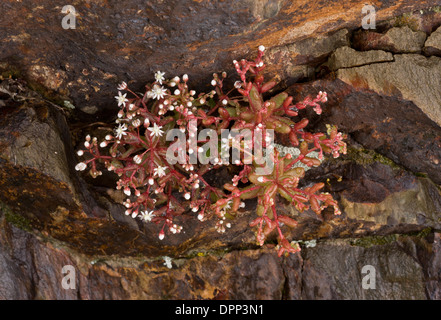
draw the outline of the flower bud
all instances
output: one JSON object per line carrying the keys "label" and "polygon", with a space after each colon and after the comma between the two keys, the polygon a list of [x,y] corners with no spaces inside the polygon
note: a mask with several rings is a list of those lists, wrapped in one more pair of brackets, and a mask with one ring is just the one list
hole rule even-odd
{"label": "flower bud", "polygon": [[142,157],[140,155],[136,155],[133,157],[133,161],[138,164],[140,164],[142,161]]}
{"label": "flower bud", "polygon": [[80,171],[84,171],[87,167],[87,165],[83,162],[78,163],[75,167],[75,170]]}

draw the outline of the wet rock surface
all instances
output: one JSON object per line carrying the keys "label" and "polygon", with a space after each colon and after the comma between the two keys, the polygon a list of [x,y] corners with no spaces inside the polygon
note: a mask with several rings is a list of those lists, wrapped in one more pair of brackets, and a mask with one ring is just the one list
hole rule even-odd
{"label": "wet rock surface", "polygon": [[[10,20],[0,20],[0,30],[4,30],[0,52],[0,266],[0,299],[441,299],[441,238],[441,135],[439,107],[441,99],[440,67],[437,46],[441,14],[435,10],[428,10],[436,1],[400,1],[381,4],[377,11],[382,20],[375,31],[356,30],[362,17],[360,1],[323,4],[313,1],[303,5],[279,1],[159,2],[154,4],[131,0],[122,10],[115,1],[95,2],[73,1],[77,11],[77,30],[61,29],[61,8],[42,0],[32,4],[2,1],[0,9],[10,11]],[[275,91],[286,88],[296,101],[325,90],[329,99],[320,117],[312,115],[308,129],[326,131],[325,124],[335,124],[348,135],[348,154],[339,159],[328,159],[319,167],[308,171],[304,184],[325,182],[325,189],[337,199],[342,212],[339,217],[326,210],[320,216],[308,211],[300,214],[281,200],[278,209],[300,222],[296,229],[283,228],[290,239],[300,241],[302,252],[278,259],[273,243],[274,233],[264,247],[256,246],[254,232],[247,226],[254,216],[254,203],[250,202],[232,222],[232,228],[224,235],[216,233],[213,221],[199,223],[194,215],[185,214],[178,218],[185,232],[158,240],[157,226],[140,222],[124,215],[123,194],[113,188],[114,176],[105,175],[96,181],[73,170],[77,160],[73,151],[87,130],[103,135],[109,130],[116,84],[123,80],[132,80],[133,87],[141,87],[159,69],[168,75],[188,73],[195,86],[203,89],[212,72],[222,70],[231,71],[231,60],[249,56],[260,43],[267,47],[268,75],[281,81]],[[75,290],[62,288],[63,268],[71,264],[76,271]],[[366,278],[365,266],[373,266],[375,289],[362,288]],[[30,25],[18,17],[26,17],[35,23]],[[166,255],[172,259],[169,267],[165,262]]]}

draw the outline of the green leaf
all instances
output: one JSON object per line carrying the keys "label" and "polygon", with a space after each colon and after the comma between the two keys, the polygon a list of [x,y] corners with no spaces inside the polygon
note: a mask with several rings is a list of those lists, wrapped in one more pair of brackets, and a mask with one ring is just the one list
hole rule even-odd
{"label": "green leaf", "polygon": [[270,101],[273,101],[275,104],[275,109],[276,109],[282,106],[283,102],[288,98],[288,94],[285,92],[283,92],[271,98]]}
{"label": "green leaf", "polygon": [[253,84],[249,94],[250,104],[251,104],[253,109],[257,111],[257,110],[261,110],[262,108],[263,103],[262,98],[256,86],[254,85]]}

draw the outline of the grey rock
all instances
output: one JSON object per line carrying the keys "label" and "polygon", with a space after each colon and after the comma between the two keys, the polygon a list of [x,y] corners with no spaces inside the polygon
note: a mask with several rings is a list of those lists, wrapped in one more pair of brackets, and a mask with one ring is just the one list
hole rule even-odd
{"label": "grey rock", "polygon": [[431,34],[428,38],[425,43],[424,50],[425,53],[429,55],[441,55],[441,27],[438,28],[438,29]]}
{"label": "grey rock", "polygon": [[407,100],[414,102],[428,117],[441,126],[441,58],[435,57],[431,57],[427,58],[423,56],[414,54],[404,54],[402,55],[395,55],[395,61],[345,69],[338,70],[337,77],[343,81],[354,86],[372,90],[385,95],[397,95]]}
{"label": "grey rock", "polygon": [[327,64],[330,69],[334,71],[339,69],[344,68],[356,67],[375,63],[384,62],[389,62],[393,61],[393,54],[389,52],[381,51],[383,50],[357,51],[347,46],[338,48],[333,52],[328,61]]}
{"label": "grey rock", "polygon": [[329,34],[307,39],[286,45],[275,47],[268,50],[265,57],[266,62],[270,65],[284,64],[283,72],[279,75],[283,78],[288,78],[288,83],[306,77],[311,77],[315,69],[310,66],[311,65],[321,63],[336,49],[343,46],[349,46],[349,32],[346,28],[330,34]]}
{"label": "grey rock", "polygon": [[39,106],[36,108],[23,106],[19,106],[0,122],[0,143],[5,146],[0,153],[0,157],[14,164],[33,168],[43,173],[69,185],[72,187],[72,183],[69,174],[70,171],[66,155],[65,146],[58,129],[57,118],[55,111],[50,109],[46,106]]}
{"label": "grey rock", "polygon": [[405,26],[400,28],[391,28],[385,35],[391,51],[395,53],[419,53],[422,49],[427,36],[425,32],[421,31],[412,31],[409,27]]}
{"label": "grey rock", "polygon": [[386,299],[393,299],[414,300],[427,299],[425,291],[424,274],[423,266],[415,259],[417,255],[415,248],[410,252],[406,251],[398,240],[382,245],[374,245],[367,247],[352,245],[349,240],[330,240],[311,248],[305,249],[306,253],[304,257],[303,271],[303,299],[361,299],[365,300]]}
{"label": "grey rock", "polygon": [[391,28],[385,33],[381,33],[373,31],[368,31],[364,30],[355,33],[352,40],[354,49],[355,48],[362,51],[375,50],[382,50],[394,53],[420,53],[424,45],[427,36],[424,31],[414,31],[407,26],[395,27]]}

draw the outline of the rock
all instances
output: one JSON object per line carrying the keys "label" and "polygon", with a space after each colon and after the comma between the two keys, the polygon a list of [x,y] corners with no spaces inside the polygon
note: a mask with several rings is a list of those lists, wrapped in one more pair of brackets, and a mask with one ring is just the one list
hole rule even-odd
{"label": "rock", "polygon": [[346,46],[338,48],[333,52],[328,61],[326,65],[333,71],[343,68],[348,68],[361,66],[375,63],[384,62],[388,62],[393,61],[393,54],[391,53],[379,50],[375,50],[359,52],[349,47]]}
{"label": "rock", "polygon": [[[7,299],[212,299],[220,296],[224,299],[282,299],[284,280],[282,260],[278,258],[274,249],[266,249],[212,253],[197,255],[190,258],[172,260],[170,269],[164,265],[163,256],[141,256],[129,258],[124,256],[90,256],[79,253],[76,249],[67,248],[61,243],[53,239],[29,234],[13,226],[1,223],[0,246],[6,249],[0,252],[0,266],[5,266],[0,277],[0,297]],[[62,271],[64,266],[73,266],[75,274],[73,289],[64,289],[61,284],[66,273]],[[296,270],[290,270],[292,276]]]}
{"label": "rock", "polygon": [[54,110],[46,105],[42,104],[31,107],[8,103],[7,107],[2,110],[5,116],[1,118],[0,129],[0,144],[2,147],[0,157],[14,164],[33,168],[41,172],[73,187],[70,177],[70,170],[66,156],[64,143],[57,128],[56,117]]}
{"label": "rock", "polygon": [[437,300],[441,300],[441,282],[440,267],[439,267],[441,260],[441,238],[440,233],[435,233],[433,242],[432,247],[432,254],[427,255],[421,255],[424,259],[428,256],[430,257],[424,262],[421,264],[427,268],[427,279],[428,279],[426,287],[427,289],[429,299]]}
{"label": "rock", "polygon": [[418,55],[405,54],[393,56],[396,61],[338,70],[337,77],[343,81],[358,88],[369,89],[384,95],[395,96],[400,96],[404,99],[414,102],[429,118],[441,126],[441,110],[439,106],[441,103],[441,58],[432,56],[428,58]]}
{"label": "rock", "polygon": [[[4,160],[0,170],[11,170],[6,168],[13,165],[16,178],[22,181],[28,181],[32,175],[41,179],[41,187],[53,189],[52,183],[63,186],[60,190],[61,198],[70,197],[76,203],[82,202],[84,210],[90,214],[105,216],[104,211],[99,208],[85,186],[84,180],[79,179],[74,169],[76,161],[73,151],[70,132],[64,114],[59,107],[45,100],[41,96],[25,87],[26,84],[19,81],[9,79],[3,81],[0,85],[0,90],[8,95],[4,101],[5,106],[1,108],[2,117],[0,119],[0,159]],[[5,190],[9,190],[13,193],[22,187],[31,193],[35,192],[30,185],[38,186],[37,182],[17,188],[18,184],[12,183],[10,179],[0,182]],[[3,193],[0,197],[0,201],[10,202],[12,194]],[[26,201],[20,202],[24,205]]]}
{"label": "rock", "polygon": [[326,182],[326,191],[331,192],[338,201],[342,214],[338,217],[326,211],[314,221],[313,216],[302,214],[295,218],[300,223],[292,232],[294,239],[338,238],[377,235],[388,235],[394,233],[406,233],[420,231],[425,228],[431,228],[438,229],[441,224],[441,194],[437,186],[427,178],[416,177],[395,165],[388,164],[377,155],[377,160],[373,160],[373,156],[363,152],[356,155],[352,149],[350,153],[341,160],[324,162],[321,167],[308,171],[305,179],[309,182]]}
{"label": "rock", "polygon": [[440,27],[429,36],[425,43],[424,49],[424,53],[428,55],[441,55],[441,27]]}
{"label": "rock", "polygon": [[[359,242],[348,240],[330,240],[318,245],[314,248],[305,249],[302,279],[304,299],[341,299],[374,300],[378,299],[385,300],[416,300],[427,299],[425,290],[427,282],[420,280],[425,278],[425,270],[417,259],[418,253],[412,240],[404,239],[414,245],[408,252],[401,241],[394,241],[393,237],[381,245],[373,244],[360,246]],[[371,289],[363,289],[363,281],[375,287]],[[333,270],[342,270],[337,275]]]}
{"label": "rock", "polygon": [[[177,3],[169,0],[152,3],[130,0],[116,14],[114,5],[90,3],[77,8],[77,29],[65,30],[52,12],[62,10],[46,0],[41,0],[37,6],[11,1],[0,2],[0,10],[8,12],[9,20],[0,22],[3,45],[0,49],[0,79],[24,76],[39,94],[29,92],[22,81],[6,80],[0,87],[0,244],[0,299],[404,299],[440,299],[440,235],[432,231],[441,229],[441,194],[436,183],[440,185],[441,133],[439,123],[439,58],[397,53],[420,52],[426,33],[396,27],[383,34],[367,31],[367,43],[356,44],[356,49],[383,46],[388,52],[377,50],[359,52],[349,48],[351,31],[360,24],[362,1],[352,0],[344,4],[311,1],[306,4],[276,0],[236,2],[185,1]],[[331,57],[329,63],[338,78],[293,85],[289,90],[297,100],[321,90],[329,93],[322,117],[312,116],[310,129],[324,131],[326,123],[336,124],[348,134],[349,154],[308,172],[302,186],[321,181],[339,203],[343,214],[336,216],[328,209],[320,215],[307,211],[300,213],[281,201],[276,204],[278,210],[295,218],[299,223],[296,229],[281,226],[289,240],[301,240],[302,252],[278,259],[273,243],[278,234],[273,233],[264,247],[256,246],[254,230],[249,228],[249,222],[255,218],[255,203],[250,201],[232,222],[232,228],[224,234],[215,233],[213,221],[199,222],[193,214],[184,214],[176,218],[185,232],[158,240],[158,226],[127,217],[110,175],[86,184],[73,169],[77,160],[72,149],[72,137],[76,140],[78,127],[114,118],[116,85],[124,80],[136,91],[158,70],[165,71],[167,77],[188,73],[193,88],[205,90],[212,71],[234,71],[230,60],[253,57],[258,44],[267,47],[268,75],[288,84],[314,78],[317,66]],[[429,7],[434,1],[402,0],[378,5],[377,15],[387,19],[403,12]],[[376,291],[361,288],[363,265],[372,265],[376,271]],[[75,289],[63,289],[64,266],[72,266],[75,271]],[[433,21],[421,27],[428,30],[435,26],[437,17],[433,14]],[[66,114],[76,123],[69,129]],[[316,240],[317,246],[305,246],[311,240]],[[164,260],[166,256],[172,258],[169,267]],[[354,41],[364,36],[356,34]]]}
{"label": "rock", "polygon": [[[363,82],[363,68],[373,68],[384,64],[354,68],[361,69],[359,74],[360,83],[355,79],[353,83],[356,88],[339,80],[320,80],[310,83],[293,85],[288,91],[293,96],[295,101],[299,101],[308,95],[314,96],[320,91],[326,91],[328,95],[328,101],[324,106],[322,116],[313,118],[310,130],[319,130],[323,132],[326,130],[325,124],[335,124],[352,139],[367,149],[373,150],[414,173],[426,173],[436,184],[441,184],[441,176],[439,168],[441,161],[441,128],[432,121],[413,103],[394,96],[378,94],[359,87]],[[420,89],[427,90],[427,93],[438,90],[437,86],[432,84],[428,87]],[[383,77],[392,80],[392,76],[384,72]],[[355,69],[341,69],[337,72],[350,70]]]}
{"label": "rock", "polygon": [[[376,228],[395,228],[399,226],[405,227],[410,225],[437,228],[441,227],[441,194],[436,186],[430,180],[423,178],[416,178],[404,173],[400,170],[392,170],[387,166],[376,163],[370,166],[350,165],[342,171],[342,184],[333,184],[332,189],[341,189],[341,207],[348,219],[374,222]],[[386,181],[387,177],[391,180]]]}
{"label": "rock", "polygon": [[[46,236],[28,233],[4,221],[3,212],[1,217],[0,247],[5,249],[0,252],[0,266],[4,266],[0,275],[0,296],[4,299],[84,299],[91,300],[114,299],[234,299],[238,300],[263,299],[437,299],[440,289],[439,275],[435,271],[439,269],[439,234],[430,234],[411,236],[398,236],[319,241],[314,248],[303,248],[302,257],[298,254],[285,258],[278,258],[273,248],[250,249],[227,252],[207,252],[189,257],[171,259],[171,269],[165,265],[163,256],[144,256],[130,257],[80,254],[77,249],[65,247],[63,243]],[[375,290],[362,288],[363,278],[369,274],[374,277]],[[74,285],[72,289],[64,289],[62,285],[63,279],[68,274]],[[367,265],[372,266],[367,275],[363,267]],[[72,269],[65,271],[66,266]]]}
{"label": "rock", "polygon": [[291,44],[270,49],[266,55],[266,61],[269,68],[278,68],[276,67],[282,60],[284,63],[286,72],[279,75],[282,79],[296,74],[292,71],[301,66],[311,64],[317,64],[323,61],[335,50],[340,47],[349,45],[349,32],[345,28],[334,33],[327,35],[301,41]]}
{"label": "rock", "polygon": [[338,48],[333,52],[328,61],[326,65],[333,71],[343,68],[348,68],[366,65],[376,63],[393,61],[393,57],[392,53],[387,52],[379,50],[373,50],[360,52],[346,46]]}
{"label": "rock", "polygon": [[394,53],[420,53],[424,45],[427,36],[425,32],[421,31],[413,31],[407,26],[402,27],[394,27],[390,29],[384,34],[379,33],[372,31],[362,31],[355,34],[353,42],[354,42],[354,48],[361,51],[374,50],[379,50],[388,51]]}
{"label": "rock", "polygon": [[[350,0],[343,5],[337,2],[309,1],[305,3],[276,0],[220,1],[172,1],[148,2],[137,0],[127,1],[124,7],[116,7],[111,3],[88,2],[84,5],[72,3],[75,9],[75,29],[64,29],[61,21],[68,15],[62,12],[63,5],[54,5],[52,1],[42,0],[36,5],[29,5],[22,1],[1,1],[0,12],[8,13],[8,18],[0,21],[0,30],[2,45],[0,52],[0,62],[8,61],[21,69],[21,74],[31,80],[52,89],[63,98],[69,97],[73,105],[84,108],[96,106],[99,112],[93,116],[84,115],[89,119],[108,117],[109,113],[102,110],[116,108],[114,98],[116,87],[122,80],[128,82],[134,90],[138,90],[153,79],[153,73],[161,69],[169,78],[187,73],[191,84],[197,90],[209,89],[210,75],[214,72],[226,71],[230,74],[234,73],[233,59],[247,58],[254,54],[259,45],[265,45],[268,49],[297,43],[301,40],[319,38],[325,34],[345,28],[358,28],[363,17],[361,10],[366,1]],[[412,0],[401,0],[392,2],[383,2],[376,7],[376,15],[382,19],[389,19],[406,12],[424,9],[436,4],[435,0],[416,1]],[[286,63],[279,60],[271,75],[283,74]],[[12,20],[15,28],[9,27]],[[302,56],[303,61],[310,58]]]}

